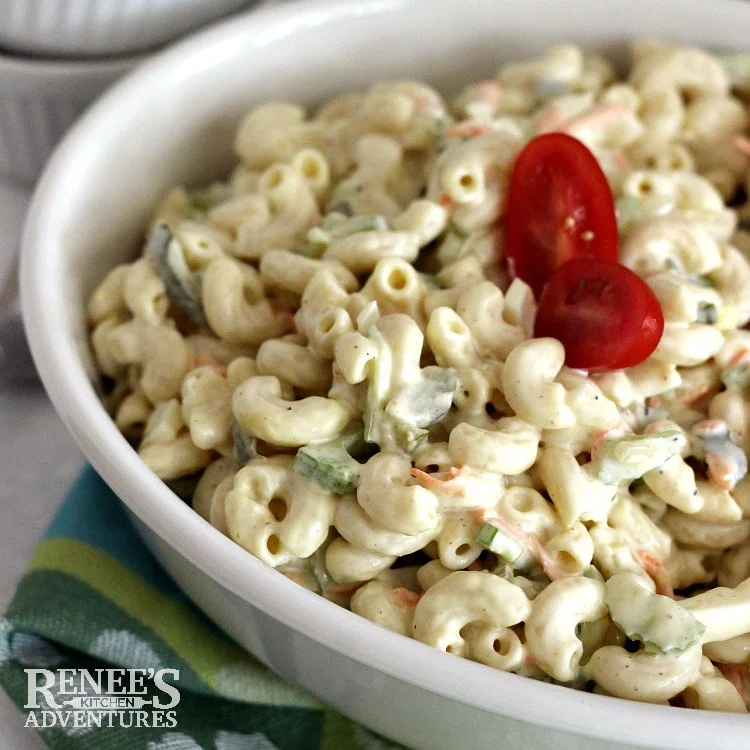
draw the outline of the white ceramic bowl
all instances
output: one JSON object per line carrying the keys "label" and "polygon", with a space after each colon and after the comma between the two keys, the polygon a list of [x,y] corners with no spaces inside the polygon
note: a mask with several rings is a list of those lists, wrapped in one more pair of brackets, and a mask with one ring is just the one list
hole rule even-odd
{"label": "white ceramic bowl", "polygon": [[29,184],[34,182],[59,139],[87,106],[114,81],[145,58],[136,56],[94,61],[48,61],[0,54],[0,178],[8,178]]}
{"label": "white ceramic bowl", "polygon": [[252,4],[258,0],[133,0],[3,0],[0,4],[0,47],[26,54],[65,56],[109,56],[129,54],[159,46],[199,27]]}
{"label": "white ceramic bowl", "polygon": [[284,677],[305,687],[331,705],[380,732],[413,747],[432,750],[464,748],[545,748],[585,750],[604,747],[747,748],[750,728],[747,717],[632,703],[537,682],[455,658],[383,629],[308,592],[257,561],[191,511],[144,466],[103,410],[89,381],[90,364],[82,315],[87,294],[110,266],[133,255],[154,202],[168,185],[212,179],[231,162],[230,140],[241,113],[254,102],[285,97],[309,103],[386,76],[415,76],[446,90],[493,73],[501,62],[537,53],[553,42],[568,38],[616,53],[630,36],[667,35],[713,47],[745,48],[750,19],[750,3],[695,0],[631,0],[627,2],[514,0],[361,0],[309,0],[263,11],[209,30],[158,56],[112,90],[76,125],[50,162],[33,200],[22,249],[22,294],[28,334],[43,379],[55,405],[89,459],[124,501],[148,545],[186,592],[220,626]]}

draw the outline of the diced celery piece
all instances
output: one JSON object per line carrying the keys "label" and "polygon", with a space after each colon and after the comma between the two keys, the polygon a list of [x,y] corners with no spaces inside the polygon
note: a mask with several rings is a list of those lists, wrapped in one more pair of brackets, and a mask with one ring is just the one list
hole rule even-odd
{"label": "diced celery piece", "polygon": [[259,456],[256,449],[257,442],[257,438],[245,430],[233,416],[232,421],[231,431],[233,442],[233,453],[235,460],[243,465]]}
{"label": "diced celery piece", "polygon": [[706,627],[676,601],[665,596],[654,594],[639,584],[631,574],[615,574],[605,584],[605,601],[613,621],[630,639],[642,643],[647,651],[676,656],[700,641]]}
{"label": "diced celery piece", "polygon": [[385,231],[389,228],[387,222],[382,215],[349,216],[341,211],[333,211],[327,215],[320,226],[311,228],[308,232],[306,240],[296,251],[302,254],[312,257],[320,257],[328,247],[336,241],[355,233],[373,231]]}
{"label": "diced celery piece", "polygon": [[597,479],[605,484],[618,484],[623,481],[636,479],[648,472],[659,467],[672,457],[680,453],[686,443],[686,437],[678,430],[670,430],[665,432],[642,435],[632,435],[622,438],[605,441],[600,455],[594,465],[594,472]]}
{"label": "diced celery piece", "polygon": [[395,398],[391,399],[385,409],[388,414],[399,419],[404,422],[420,428],[426,428],[443,418],[450,409],[457,382],[457,377],[454,369],[429,366],[421,370],[421,379],[402,388]]}
{"label": "diced celery piece", "polygon": [[434,151],[439,154],[446,150],[448,143],[444,133],[446,129],[454,124],[454,120],[446,115],[441,115],[435,119],[434,125],[435,131]]}
{"label": "diced celery piece", "polygon": [[199,212],[207,212],[232,197],[232,193],[231,186],[225,183],[214,183],[205,188],[191,192],[189,196],[192,204]]}
{"label": "diced celery piece", "polygon": [[360,480],[360,465],[352,456],[360,456],[371,447],[364,440],[362,425],[358,425],[349,429],[335,440],[323,444],[305,446],[299,449],[293,465],[294,470],[325,488],[342,495],[349,495],[355,492]]}
{"label": "diced celery piece", "polygon": [[155,224],[146,240],[146,253],[154,265],[164,285],[165,290],[170,299],[185,312],[196,325],[201,326],[205,325],[206,321],[200,298],[200,277],[191,271],[186,262],[182,247],[177,239],[172,233],[166,223],[160,221]]}
{"label": "diced celery piece", "polygon": [[347,453],[345,449],[339,446],[334,447],[323,445],[317,446],[307,446],[299,449],[293,465],[294,471],[314,481],[323,487],[341,495],[353,494],[358,486],[360,478],[360,464]]}
{"label": "diced celery piece", "polygon": [[541,101],[555,97],[567,95],[571,91],[567,82],[559,79],[542,77],[538,78],[534,81],[534,90],[537,98]]}
{"label": "diced celery piece", "polygon": [[419,375],[397,389],[395,393],[390,393],[390,385],[392,376],[390,350],[377,327],[373,324],[368,335],[378,352],[371,365],[364,418],[365,426],[365,440],[370,443],[376,443],[383,449],[397,449],[411,454],[428,436],[427,428],[444,417],[450,408],[457,381],[455,370],[430,365],[420,370]]}

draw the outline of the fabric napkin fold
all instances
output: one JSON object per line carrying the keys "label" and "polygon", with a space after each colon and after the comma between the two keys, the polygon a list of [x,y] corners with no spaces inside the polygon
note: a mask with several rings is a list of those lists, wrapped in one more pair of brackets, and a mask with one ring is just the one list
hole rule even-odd
{"label": "fabric napkin fold", "polygon": [[[187,599],[141,543],[116,496],[89,466],[79,476],[31,560],[4,618],[0,620],[0,683],[22,712],[29,727],[53,723],[52,715],[79,685],[84,698],[98,695],[95,688],[80,679],[80,670],[96,677],[97,670],[119,668],[138,670],[145,704],[142,725],[129,707],[119,715],[100,714],[100,725],[84,718],[75,721],[76,705],[66,704],[52,726],[38,729],[45,744],[54,749],[155,750],[398,750],[398,746],[329,709],[305,692],[284,682],[225,635]],[[179,691],[179,704],[155,720],[151,709],[170,700],[155,679],[159,670],[168,683],[176,669],[180,678],[172,683]],[[39,708],[28,709],[30,673],[37,686],[50,685],[47,691],[36,691],[32,697]],[[126,694],[129,673],[122,673]],[[61,674],[73,682],[61,685]],[[59,726],[68,715],[66,727]]]}

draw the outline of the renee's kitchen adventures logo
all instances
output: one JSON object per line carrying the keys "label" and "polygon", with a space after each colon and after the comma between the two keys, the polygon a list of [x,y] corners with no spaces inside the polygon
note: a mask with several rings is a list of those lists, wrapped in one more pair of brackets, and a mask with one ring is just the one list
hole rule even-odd
{"label": "renee's kitchen adventures logo", "polygon": [[24,708],[28,710],[26,727],[43,728],[80,729],[97,727],[146,728],[155,727],[174,728],[177,723],[175,710],[180,700],[180,692],[173,683],[179,681],[179,670],[175,669],[60,669],[56,670],[27,668],[27,700]]}

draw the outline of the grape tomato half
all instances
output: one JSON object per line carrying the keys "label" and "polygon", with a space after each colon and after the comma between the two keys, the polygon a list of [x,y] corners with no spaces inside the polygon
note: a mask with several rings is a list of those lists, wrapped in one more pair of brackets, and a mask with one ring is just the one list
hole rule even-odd
{"label": "grape tomato half", "polygon": [[564,133],[551,133],[534,137],[519,153],[511,172],[504,227],[504,251],[511,277],[519,277],[530,285],[538,299],[547,280],[555,270],[567,260],[577,257],[594,257],[616,261],[618,256],[618,233],[613,197],[608,182],[595,157],[582,142]]}
{"label": "grape tomato half", "polygon": [[570,367],[591,370],[612,370],[635,366],[646,359],[657,347],[664,329],[664,319],[660,304],[653,291],[641,278],[624,266],[601,258],[578,257],[568,261],[558,268],[549,279],[540,298],[534,333],[536,337],[550,336],[559,340],[564,345],[566,356],[565,363]]}

